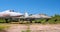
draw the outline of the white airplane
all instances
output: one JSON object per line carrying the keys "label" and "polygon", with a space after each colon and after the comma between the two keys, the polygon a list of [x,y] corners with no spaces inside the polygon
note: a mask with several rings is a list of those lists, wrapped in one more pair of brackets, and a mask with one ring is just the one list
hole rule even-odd
{"label": "white airplane", "polygon": [[0,12],[0,17],[4,17],[11,16],[16,16],[14,17],[18,16],[21,16],[22,14],[23,13],[15,12],[12,10],[5,10],[7,11]]}

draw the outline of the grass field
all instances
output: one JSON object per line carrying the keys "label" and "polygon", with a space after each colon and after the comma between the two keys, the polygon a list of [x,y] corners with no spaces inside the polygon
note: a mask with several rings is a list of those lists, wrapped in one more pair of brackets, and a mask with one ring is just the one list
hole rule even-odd
{"label": "grass field", "polygon": [[7,32],[6,28],[7,30],[9,27],[9,25],[3,24],[0,23],[0,32]]}

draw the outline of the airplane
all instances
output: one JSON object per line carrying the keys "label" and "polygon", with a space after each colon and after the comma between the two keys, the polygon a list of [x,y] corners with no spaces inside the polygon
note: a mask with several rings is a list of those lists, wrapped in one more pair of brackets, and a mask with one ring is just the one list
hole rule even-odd
{"label": "airplane", "polygon": [[0,17],[18,17],[24,14],[18,12],[14,12],[14,10],[5,10],[7,11],[0,12]]}
{"label": "airplane", "polygon": [[[18,12],[14,12],[14,10],[5,10],[7,11],[0,12],[0,18],[4,18],[6,21],[6,23],[10,22],[8,20],[12,21],[12,20],[16,21],[14,20],[19,20],[20,22],[21,19],[26,21],[30,21],[31,24],[33,19],[34,20],[44,18],[48,19],[52,18],[43,14],[31,15],[30,17],[29,15],[26,11],[25,14],[20,13]],[[22,18],[22,16],[23,16],[23,17]]]}
{"label": "airplane", "polygon": [[0,12],[0,19],[4,19],[6,22],[7,24],[9,21],[16,20],[18,19],[15,17],[19,17],[23,16],[23,14],[18,12],[14,12],[14,10],[5,10],[7,11]]}

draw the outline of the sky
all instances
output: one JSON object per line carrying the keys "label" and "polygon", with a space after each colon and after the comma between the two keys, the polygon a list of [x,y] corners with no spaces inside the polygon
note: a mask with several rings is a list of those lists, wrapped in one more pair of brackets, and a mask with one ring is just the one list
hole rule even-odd
{"label": "sky", "polygon": [[59,14],[60,16],[60,0],[0,0],[0,12],[7,10],[11,10],[10,9],[15,11],[16,12],[25,13],[23,12],[28,12],[30,14],[47,14],[49,16],[56,15],[54,14]]}

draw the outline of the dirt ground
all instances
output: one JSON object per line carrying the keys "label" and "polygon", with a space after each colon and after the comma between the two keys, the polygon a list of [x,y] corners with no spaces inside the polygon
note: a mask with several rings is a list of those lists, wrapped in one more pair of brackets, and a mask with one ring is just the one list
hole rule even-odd
{"label": "dirt ground", "polygon": [[[6,24],[10,26],[7,30],[6,28],[7,32],[20,32],[24,31],[25,32],[28,30],[30,30],[30,32],[60,32],[60,24],[48,24],[44,25],[40,24],[27,24],[29,25],[25,24]],[[5,25],[5,24],[4,23],[4,25]]]}

